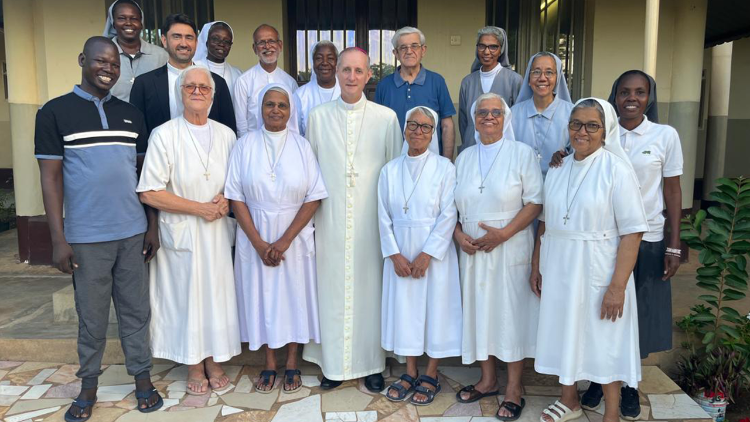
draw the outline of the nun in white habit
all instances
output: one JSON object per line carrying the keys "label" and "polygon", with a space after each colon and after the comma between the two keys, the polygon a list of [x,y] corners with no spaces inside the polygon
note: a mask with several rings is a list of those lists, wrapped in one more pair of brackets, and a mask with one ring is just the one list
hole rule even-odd
{"label": "nun in white habit", "polygon": [[323,103],[335,100],[340,97],[340,88],[338,80],[336,77],[336,69],[338,57],[338,50],[333,42],[326,40],[322,40],[312,45],[310,56],[312,59],[313,70],[310,81],[295,91],[294,96],[297,102],[299,127],[301,135],[304,136],[310,111],[314,108]]}
{"label": "nun in white habit", "polygon": [[234,82],[241,76],[242,71],[228,63],[226,60],[231,50],[234,37],[233,31],[230,25],[224,21],[213,21],[205,24],[201,30],[197,42],[196,52],[193,59],[194,63],[200,65],[208,67],[214,73],[221,76],[225,81],[232,95],[234,95]]}
{"label": "nun in white habit", "polygon": [[463,142],[458,148],[459,153],[475,143],[474,130],[474,116],[470,114],[471,107],[480,95],[491,92],[500,95],[509,106],[514,105],[522,85],[523,78],[511,68],[508,57],[506,32],[498,27],[488,26],[479,30],[477,36],[476,56],[471,69],[471,73],[463,78],[460,86],[459,99],[459,132]]}
{"label": "nun in white habit", "polygon": [[550,168],[545,183],[544,211],[539,227],[530,284],[534,293],[541,296],[541,302],[535,368],[540,373],[557,375],[563,387],[562,398],[543,411],[542,421],[552,422],[578,418],[582,413],[575,382],[579,380],[589,380],[603,385],[606,407],[604,421],[611,422],[619,421],[620,382],[625,381],[629,386],[636,387],[641,378],[636,298],[632,273],[643,233],[649,230],[636,175],[620,144],[618,120],[613,107],[604,100],[589,98],[577,102],[572,112],[569,125],[571,144],[576,153],[565,157],[562,167]]}
{"label": "nun in white habit", "polygon": [[535,156],[540,165],[544,177],[546,175],[552,155],[557,151],[564,149],[568,145],[569,139],[567,125],[571,110],[573,106],[562,69],[562,61],[555,55],[548,52],[541,52],[536,54],[530,59],[516,104],[512,106],[513,116],[513,126],[517,140],[526,143],[534,149]]}
{"label": "nun in white habit", "polygon": [[[454,201],[455,168],[451,161],[428,148],[433,141],[437,143],[436,125],[439,121],[437,113],[426,107],[416,107],[406,112],[404,136],[409,152],[389,162],[381,169],[378,185],[378,212],[381,248],[384,259],[381,325],[381,347],[407,359],[407,372],[389,388],[386,398],[395,401],[405,400],[412,389],[416,391],[410,401],[417,405],[429,405],[440,390],[437,373],[438,359],[461,355],[462,308],[457,255],[451,237],[458,217]],[[429,357],[426,373],[418,377],[416,359],[426,353]]]}
{"label": "nun in white habit", "polygon": [[475,135],[477,143],[460,154],[457,160],[457,186],[455,198],[460,217],[453,236],[461,248],[460,267],[464,316],[463,327],[462,360],[465,365],[481,360],[482,376],[477,384],[463,388],[457,395],[458,400],[465,403],[477,401],[483,397],[497,395],[499,387],[496,376],[496,358],[508,363],[508,381],[505,398],[497,414],[500,419],[518,417],[523,409],[521,377],[524,358],[535,356],[539,301],[528,288],[533,248],[533,228],[529,225],[541,212],[543,181],[539,165],[530,146],[515,140],[511,110],[499,95],[489,92],[480,96],[472,107],[472,113],[477,129]]}
{"label": "nun in white habit", "polygon": [[271,84],[260,92],[258,100],[262,125],[260,129],[251,131],[239,139],[231,157],[225,190],[240,227],[237,232],[235,263],[235,278],[242,342],[248,342],[249,350],[257,350],[266,345],[266,362],[255,389],[261,393],[270,393],[275,384],[277,371],[275,350],[289,344],[282,391],[288,393],[301,388],[300,372],[297,368],[297,345],[320,341],[317,294],[315,251],[312,218],[322,199],[328,197],[318,164],[309,142],[286,123],[296,121],[293,97],[289,89],[280,84]]}

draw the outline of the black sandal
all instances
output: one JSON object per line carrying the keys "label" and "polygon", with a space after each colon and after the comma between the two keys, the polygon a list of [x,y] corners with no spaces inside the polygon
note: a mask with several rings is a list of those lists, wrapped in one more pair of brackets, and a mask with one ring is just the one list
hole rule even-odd
{"label": "black sandal", "polygon": [[[97,399],[91,400],[85,400],[76,398],[73,402],[71,406],[65,414],[64,418],[66,422],[83,422],[88,420],[92,416],[94,404],[96,403]],[[74,405],[79,408],[83,411],[87,408],[91,409],[88,416],[82,416],[78,417],[73,415],[70,411]]]}
{"label": "black sandal", "polygon": [[[414,391],[415,385],[417,382],[417,380],[407,374],[403,374],[399,379],[391,384],[388,389],[386,393],[386,398],[393,402],[401,402],[407,399],[408,394]],[[391,389],[397,390],[398,395],[394,397],[390,395]],[[401,381],[405,381],[411,386],[407,390],[401,383]]]}
{"label": "black sandal", "polygon": [[[294,385],[294,376],[301,376],[301,371],[298,369],[291,369],[289,370],[285,370],[284,377],[285,380],[284,387],[288,385]],[[286,388],[282,388],[282,392],[288,394],[297,391],[302,387],[301,381],[297,388],[287,390]]]}
{"label": "black sandal", "polygon": [[[475,402],[485,397],[495,396],[499,395],[499,390],[482,393],[475,389],[474,385],[470,385],[463,388],[458,392],[456,394],[456,398],[458,402],[467,404]],[[466,392],[470,394],[469,399],[464,399],[460,396],[462,392]]]}
{"label": "black sandal", "polygon": [[[262,385],[267,385],[271,387],[267,390],[263,390],[259,389],[257,384],[255,389],[258,393],[265,394],[270,394],[274,390],[276,382],[277,372],[273,370],[263,370],[260,374],[260,378],[262,378]],[[273,377],[273,382],[271,382],[271,377]]]}
{"label": "black sandal", "polygon": [[[525,406],[525,399],[521,398],[521,404],[519,405],[508,401],[504,401],[500,404],[500,408],[496,414],[496,418],[502,421],[514,421],[519,419]],[[511,416],[500,416],[499,411],[504,408],[511,413]]]}
{"label": "black sandal", "polygon": [[[413,394],[410,400],[410,403],[417,406],[426,406],[430,404],[434,401],[435,396],[441,391],[441,386],[438,380],[434,378],[430,377],[426,375],[423,375],[418,378],[417,382],[417,386],[414,388],[415,394],[418,393],[425,395],[428,399],[424,401],[416,401]],[[434,390],[431,390],[421,385],[423,381],[430,384],[434,387]]]}
{"label": "black sandal", "polygon": [[[145,413],[149,413],[157,410],[163,406],[163,400],[161,396],[156,389],[157,388],[152,387],[151,389],[143,391],[135,391],[135,396],[138,402],[137,408],[140,412]],[[151,406],[148,406],[148,401],[155,393],[158,397],[158,401]],[[147,408],[141,408],[140,400],[146,400]]]}

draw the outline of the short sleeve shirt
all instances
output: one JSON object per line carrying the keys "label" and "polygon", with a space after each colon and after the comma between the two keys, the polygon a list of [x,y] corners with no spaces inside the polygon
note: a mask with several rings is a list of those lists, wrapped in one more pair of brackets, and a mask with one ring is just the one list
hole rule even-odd
{"label": "short sleeve shirt", "polygon": [[35,130],[35,157],[40,160],[63,160],[64,210],[64,233],[68,243],[90,243],[110,241],[128,238],[146,231],[147,224],[144,210],[135,190],[138,180],[136,164],[137,154],[145,154],[148,138],[142,114],[132,105],[109,95],[102,99],[92,96],[76,86],[72,92],[47,102],[37,112]]}
{"label": "short sleeve shirt", "polygon": [[[440,74],[427,70],[423,65],[413,83],[409,83],[402,78],[399,72],[399,66],[393,74],[387,76],[377,85],[375,99],[377,103],[390,108],[396,112],[402,132],[405,126],[405,115],[408,110],[418,106],[426,106],[437,112],[439,119],[454,116],[456,112],[445,81]],[[439,145],[442,154],[442,134],[440,123],[436,122]]]}
{"label": "short sleeve shirt", "polygon": [[621,145],[628,156],[634,168],[640,184],[644,207],[648,218],[649,231],[644,234],[643,241],[660,242],[664,237],[664,224],[666,219],[664,215],[665,204],[663,192],[663,178],[679,176],[683,174],[683,159],[680,140],[676,130],[670,126],[652,123],[644,116],[643,122],[637,127],[631,131],[621,127],[620,132]]}

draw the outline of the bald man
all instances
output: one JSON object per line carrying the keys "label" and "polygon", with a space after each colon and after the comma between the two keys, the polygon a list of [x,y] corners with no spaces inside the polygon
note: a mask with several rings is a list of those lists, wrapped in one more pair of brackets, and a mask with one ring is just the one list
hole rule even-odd
{"label": "bald man", "polygon": [[339,55],[336,74],[341,90],[340,99],[319,105],[310,112],[307,136],[318,159],[329,197],[323,200],[315,216],[318,293],[320,315],[321,343],[305,345],[303,358],[321,366],[324,377],[321,386],[325,389],[335,388],[345,380],[366,377],[365,384],[370,391],[383,391],[384,383],[381,373],[385,366],[385,353],[380,345],[380,321],[383,257],[381,253],[377,209],[377,186],[381,167],[400,154],[403,141],[397,116],[393,110],[367,100],[362,91],[372,75],[368,55],[360,48],[348,48]]}
{"label": "bald man", "polygon": [[155,214],[150,212],[148,219],[135,191],[140,167],[147,144],[147,132],[142,114],[133,106],[113,96],[110,91],[120,77],[120,58],[116,45],[106,37],[89,38],[78,58],[83,78],[72,92],[49,101],[40,108],[36,116],[35,155],[39,163],[44,204],[53,245],[53,263],[59,270],[72,276],[79,322],[78,349],[80,368],[76,375],[82,379],[81,392],[65,415],[65,421],[84,421],[92,415],[105,345],[111,299],[117,310],[119,333],[128,373],[134,376],[138,409],[142,412],[151,412],[161,407],[164,402],[150,381],[151,355],[148,344],[148,330],[150,317],[148,280],[146,263],[154,256],[159,245]]}
{"label": "bald man", "polygon": [[297,90],[298,85],[295,79],[278,66],[278,59],[283,49],[283,44],[278,32],[274,27],[267,24],[262,24],[253,32],[253,50],[260,62],[242,74],[235,83],[233,99],[238,138],[251,131],[260,129],[262,122],[257,121],[258,105],[258,95],[265,86],[272,83],[279,83],[285,86],[292,93]]}

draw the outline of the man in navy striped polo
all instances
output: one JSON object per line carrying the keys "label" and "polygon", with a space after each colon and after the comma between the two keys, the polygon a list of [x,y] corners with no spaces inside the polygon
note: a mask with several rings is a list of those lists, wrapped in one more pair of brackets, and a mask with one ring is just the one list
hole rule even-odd
{"label": "man in navy striped polo", "polygon": [[112,96],[109,92],[120,76],[120,59],[115,43],[104,37],[92,37],[86,42],[78,60],[82,70],[82,81],[69,93],[49,101],[40,108],[36,116],[35,155],[39,163],[44,204],[53,243],[53,263],[59,270],[72,275],[79,323],[78,346],[80,369],[76,375],[82,379],[81,393],[65,415],[66,421],[85,421],[92,415],[105,345],[111,297],[117,311],[120,338],[129,374],[134,376],[139,411],[146,412],[156,410],[164,403],[150,381],[151,358],[148,340],[150,315],[147,264],[159,247],[155,213],[150,211],[148,219],[135,191],[140,165],[147,146],[147,132],[142,114],[133,106]]}

